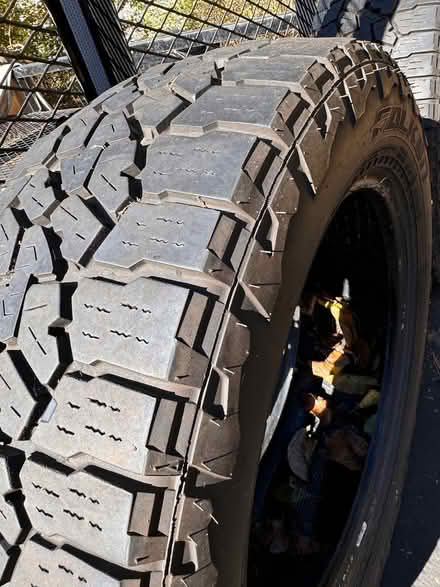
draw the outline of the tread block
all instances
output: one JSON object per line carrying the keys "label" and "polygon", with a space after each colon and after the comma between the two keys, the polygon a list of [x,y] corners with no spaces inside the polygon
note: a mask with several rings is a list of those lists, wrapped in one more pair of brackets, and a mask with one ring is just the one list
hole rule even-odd
{"label": "tread block", "polygon": [[5,342],[13,338],[15,334],[18,319],[28,282],[32,274],[40,278],[46,279],[52,276],[53,264],[48,244],[42,227],[34,225],[25,232],[21,242],[21,246],[16,260],[14,273],[9,281],[4,281],[0,287],[0,341]]}
{"label": "tread block", "polygon": [[3,496],[0,499],[0,534],[9,544],[13,544],[18,541],[23,531],[23,529],[20,524],[15,507],[11,502],[5,500]]}
{"label": "tread block", "polygon": [[220,419],[238,412],[240,384],[241,386],[241,369],[249,354],[250,344],[250,337],[249,328],[243,323],[239,322],[233,314],[229,313],[226,317],[224,339],[213,370],[210,375],[208,392],[204,408],[206,412]]}
{"label": "tread block", "polygon": [[[183,542],[183,554],[181,564],[188,569],[189,568],[193,568],[195,572],[208,566],[211,562],[211,557],[209,545],[208,529],[204,529],[191,535],[188,539]],[[177,568],[174,574],[181,574]]]}
{"label": "tread block", "polygon": [[95,196],[113,220],[117,220],[117,214],[127,203],[131,199],[129,185],[129,181],[128,177],[121,175],[120,162],[110,161],[105,162],[101,159],[93,173],[88,185],[89,192]]}
{"label": "tread block", "polygon": [[117,160],[117,165],[120,171],[125,174],[133,177],[139,173],[139,169],[136,163],[137,143],[129,139],[123,139],[117,142],[109,144],[102,152],[99,163],[105,164],[111,161]]}
{"label": "tread block", "polygon": [[[336,111],[327,113],[326,107],[322,106],[311,120],[307,129],[298,142],[297,147],[301,166],[310,183],[311,188],[316,195],[326,175],[331,152],[338,126],[344,120],[345,114],[345,110],[341,99],[334,95],[329,102],[333,105],[330,107],[339,108]],[[353,97],[354,109],[358,112],[362,111],[362,104],[369,94],[366,92],[361,96],[358,95]]]}
{"label": "tread block", "polygon": [[[394,76],[392,76],[390,71],[388,68],[385,72],[383,69],[380,71],[376,71],[376,77],[378,86],[378,90],[380,94],[383,98],[387,98],[390,94],[393,88],[393,84],[396,81]],[[355,106],[353,105],[354,110],[356,110]],[[355,95],[359,93],[357,91]]]}
{"label": "tread block", "polygon": [[64,258],[79,264],[84,264],[84,257],[98,240],[104,228],[100,221],[92,214],[78,196],[71,196],[62,202],[52,215],[52,224],[55,231],[62,239],[61,250]]}
{"label": "tread block", "polygon": [[180,474],[183,468],[183,461],[181,457],[174,455],[164,453],[154,450],[149,449],[147,457],[147,463],[145,471],[145,475],[161,475],[174,476]]}
{"label": "tread block", "polygon": [[211,501],[207,499],[186,497],[183,507],[179,529],[179,539],[185,539],[198,532],[208,527],[212,520],[213,507]]}
{"label": "tread block", "polygon": [[37,402],[32,390],[22,377],[11,357],[11,354],[7,352],[0,353],[0,428],[2,432],[15,439],[20,439],[25,429],[30,423]]}
{"label": "tread block", "polygon": [[393,49],[392,54],[393,59],[407,58],[412,56],[414,54],[419,54],[422,52],[431,52],[434,47],[440,47],[440,32],[434,30],[430,30],[425,32],[419,32],[415,35],[411,35],[399,38]]}
{"label": "tread block", "polygon": [[270,319],[278,294],[282,278],[281,264],[282,260],[282,253],[276,252],[265,251],[259,242],[255,241],[252,246],[251,254],[243,275],[240,281],[246,294],[245,302],[242,307],[246,310],[255,309],[267,319]]}
{"label": "tread block", "polygon": [[151,428],[147,445],[163,453],[166,453],[173,423],[176,418],[177,404],[171,400],[163,399],[159,401],[155,418],[154,426]]}
{"label": "tread block", "polygon": [[[18,197],[21,192],[30,180],[32,176],[22,176],[17,179],[8,179],[8,185],[0,190],[0,214],[2,214],[9,206],[18,205],[19,202]],[[14,172],[18,166],[17,164],[13,169]]]}
{"label": "tread block", "polygon": [[[22,587],[35,584],[41,587],[53,587],[57,586],[70,587],[77,587],[83,585],[106,587],[125,587],[126,583],[123,579],[117,579],[108,574],[97,569],[59,548],[51,549],[31,540],[26,542],[14,570],[10,583],[10,587]],[[128,587],[141,587],[140,579],[133,579]]]}
{"label": "tread block", "polygon": [[132,112],[132,104],[141,94],[133,84],[131,84],[116,93],[113,94],[101,104],[102,111],[107,112],[108,114],[124,112],[130,115]]}
{"label": "tread block", "polygon": [[440,106],[436,98],[435,100],[429,100],[425,101],[419,100],[418,105],[420,116],[424,119],[424,123],[426,122],[430,125],[429,121],[435,121],[440,119]]}
{"label": "tread block", "polygon": [[[151,427],[147,445],[165,454],[173,452],[181,457],[185,456],[192,427],[195,413],[195,405],[188,403],[184,404],[175,402],[167,399],[161,399],[158,403],[153,424]],[[173,433],[175,429],[179,432],[177,434]],[[168,459],[172,458],[168,455]]]}
{"label": "tread block", "polygon": [[149,78],[154,77],[158,75],[166,73],[173,65],[173,62],[165,62],[163,63],[158,63],[155,65],[149,67],[139,75],[136,79],[136,83],[139,89],[142,89],[143,80],[147,80]]}
{"label": "tread block", "polygon": [[93,147],[102,147],[109,143],[115,142],[125,138],[129,138],[131,134],[131,130],[126,117],[123,112],[117,112],[117,113],[106,116],[101,122],[88,142],[88,148]]}
{"label": "tread block", "polygon": [[16,271],[9,281],[3,281],[0,288],[0,342],[6,342],[13,339],[16,333],[16,329],[19,315],[22,304],[30,276],[30,273],[22,271]]}
{"label": "tread block", "polygon": [[433,52],[431,53],[424,53],[420,55],[413,55],[409,58],[401,58],[398,63],[401,70],[404,71],[406,76],[411,82],[411,77],[440,76],[440,65],[438,53]]}
{"label": "tread block", "polygon": [[212,563],[211,563],[200,570],[190,575],[182,577],[174,577],[171,584],[171,587],[197,587],[201,586],[206,587],[216,587],[218,577],[218,573],[216,569]]}
{"label": "tread block", "polygon": [[[214,404],[222,410],[221,417],[210,415],[212,398],[208,392],[206,410],[202,415],[199,424],[199,435],[193,459],[191,464],[196,472],[196,485],[200,487],[217,481],[221,478],[229,479],[232,475],[236,460],[240,438],[239,421],[239,415],[236,410],[238,401],[237,392],[239,386],[241,374],[241,367],[249,356],[250,340],[249,329],[243,324],[239,322],[233,314],[229,314],[226,320],[224,338],[215,369],[219,379],[213,378],[212,383],[215,393]],[[223,372],[227,377],[221,377]]]}
{"label": "tread block", "polygon": [[20,233],[20,227],[11,209],[7,208],[0,216],[0,274],[2,275],[7,274],[10,269],[13,256],[17,243],[18,237]]}
{"label": "tread block", "polygon": [[[289,169],[286,167],[281,173],[274,195],[268,206],[267,214],[269,217],[268,230],[265,236],[267,241],[270,243],[272,251],[283,251],[291,218],[298,210],[300,195],[298,187]],[[260,234],[256,236],[260,239]]]}
{"label": "tread block", "polygon": [[268,45],[271,41],[257,40],[258,41],[248,42],[244,45],[240,45],[233,47],[223,47],[206,53],[201,56],[204,61],[214,61],[218,68],[223,68],[227,62],[244,54],[248,53],[253,50],[259,49]]}
{"label": "tread block", "polygon": [[148,71],[144,75],[139,78],[138,83],[141,89],[148,95],[157,97],[157,92],[162,95],[162,90],[172,88],[174,92],[178,94],[188,101],[192,102],[207,87],[211,86],[211,77],[217,75],[213,64],[201,60],[199,56],[194,56],[173,64],[167,68],[166,72],[162,73],[158,71],[153,75]]}
{"label": "tread block", "polygon": [[335,81],[336,73],[328,64],[324,65],[316,61],[312,66],[308,68],[307,72],[303,79],[303,87],[309,90],[308,94],[312,90],[311,85],[313,85],[317,88],[319,99],[320,100],[330,91]]}
{"label": "tread block", "polygon": [[218,477],[222,477],[229,480],[232,476],[236,461],[240,438],[238,413],[222,419],[217,419],[207,414],[203,414],[199,435],[195,452],[192,462],[192,466],[198,470],[196,486],[203,486],[214,482],[218,482]]}
{"label": "tread block", "polygon": [[[198,97],[211,86],[213,77],[216,77],[216,70],[210,62],[201,62],[199,66],[177,74],[176,78],[169,82],[170,88],[176,93],[185,99],[190,102],[195,102]],[[175,67],[174,66],[170,73],[171,77],[175,71]]]}
{"label": "tread block", "polygon": [[13,179],[20,177],[24,173],[29,170],[51,165],[55,161],[58,144],[61,137],[67,130],[66,124],[62,124],[45,137],[41,137],[38,141],[35,141],[30,149],[26,153],[26,157],[15,166],[10,177]]}
{"label": "tread block", "polygon": [[136,88],[136,80],[133,78],[128,78],[119,84],[115,86],[109,88],[103,92],[96,98],[90,102],[90,106],[94,108],[97,111],[101,112],[103,103],[111,97],[116,94],[124,88]]}
{"label": "tread block", "polygon": [[172,62],[172,67],[165,74],[173,79],[175,78],[177,74],[186,73],[188,70],[192,70],[201,66],[206,65],[202,60],[201,55],[194,55],[187,58]]}
{"label": "tread block", "polygon": [[43,278],[51,276],[53,269],[53,264],[50,249],[43,228],[39,226],[35,225],[25,231],[21,243],[20,249],[16,260],[15,271],[22,271]]}
{"label": "tread block", "polygon": [[[421,4],[421,0],[406,0],[402,0],[400,6],[399,4],[399,9],[403,11],[404,10],[411,10],[417,7]],[[380,0],[376,0],[377,1],[380,5]],[[426,0],[422,0],[423,2],[426,2]],[[427,0],[430,1],[432,0]]]}
{"label": "tread block", "polygon": [[195,545],[196,556],[192,561],[195,567],[195,570],[198,571],[208,566],[211,562],[211,557],[209,545],[209,538],[207,529],[203,529],[198,532],[191,535],[191,542]]}
{"label": "tread block", "polygon": [[84,471],[75,472],[69,469],[63,472],[49,468],[32,460],[27,460],[23,466],[20,476],[26,498],[27,511],[34,528],[48,538],[55,535],[62,536],[72,544],[113,562],[124,565],[137,564],[143,554],[144,561],[149,563],[163,560],[165,555],[166,538],[157,535],[152,510],[158,500],[158,507],[163,500],[164,490],[151,488],[155,497],[145,518],[145,534],[153,533],[149,538],[128,535],[133,509],[133,517],[137,512],[133,506],[136,497],[140,493],[133,493]]}
{"label": "tread block", "polygon": [[[221,215],[218,211],[164,202],[159,205],[132,204],[95,254],[94,258],[96,262],[136,272],[142,271],[144,264],[146,272],[151,264],[165,264],[202,273],[206,272],[206,277],[219,279],[231,283],[233,274],[209,248]],[[223,238],[223,247],[226,247],[234,227],[229,232],[222,222],[221,233],[216,240]],[[232,225],[236,224],[231,220]]]}
{"label": "tread block", "polygon": [[97,113],[94,109],[86,108],[68,122],[67,125],[70,129],[70,132],[63,137],[60,145],[57,151],[57,158],[69,157],[81,149],[85,144],[92,130],[97,123],[101,116],[101,114]]}
{"label": "tread block", "polygon": [[292,144],[293,138],[278,113],[278,108],[288,92],[286,87],[261,87],[257,89],[250,87],[224,87],[214,86],[204,93],[197,102],[186,109],[173,120],[170,129],[173,134],[185,134],[200,135],[208,131],[218,129],[247,133],[267,138],[286,147]]}
{"label": "tread block", "polygon": [[[174,508],[175,494],[173,490],[166,489],[158,493],[148,493],[142,492],[136,494],[133,509],[133,515],[129,527],[129,531],[139,535],[147,537],[151,531],[159,533],[165,536],[169,536],[171,529],[171,521]],[[155,502],[159,502],[156,505],[160,505],[160,514],[157,520],[152,521],[152,511],[155,507]]]}
{"label": "tread block", "polygon": [[[374,69],[369,65],[362,68],[363,79],[360,85],[355,74],[346,76],[344,85],[346,90],[346,94],[350,96],[350,102],[356,119],[359,119],[365,112],[367,100],[371,92],[376,85],[377,79],[373,81],[373,73]],[[325,142],[331,147],[339,122],[342,122],[344,118],[342,108],[341,110],[342,100],[336,93],[330,98],[327,107],[327,111],[331,114],[327,117]],[[391,89],[394,80],[390,69],[381,68],[377,75],[381,80],[382,87],[386,87],[388,83]],[[331,152],[327,146],[327,155],[324,153],[324,165],[326,165]],[[343,88],[339,87],[339,93],[344,94]],[[324,119],[323,111],[321,107],[322,114],[321,115]],[[321,139],[323,134],[318,134]]]}
{"label": "tread block", "polygon": [[410,79],[410,84],[413,95],[416,101],[423,99],[430,99],[434,100],[439,95],[440,87],[440,81],[439,77],[428,77],[426,78],[418,78]]}
{"label": "tread block", "polygon": [[174,66],[168,63],[167,73],[162,73],[158,72],[155,74],[149,75],[149,70],[138,79],[139,89],[147,95],[153,94],[154,95],[156,91],[164,90],[166,88],[170,78],[167,74],[168,74],[170,69]]}
{"label": "tread block", "polygon": [[20,484],[18,476],[18,471],[23,463],[24,457],[23,453],[15,449],[8,447],[2,447],[0,451],[0,535],[11,545],[16,543],[23,535],[29,527],[29,523],[21,502],[20,495],[16,490],[20,488]]}
{"label": "tread block", "polygon": [[237,412],[239,408],[239,400],[242,371],[241,365],[236,367],[229,367],[225,370],[221,368],[215,367],[211,376],[210,384],[212,391],[212,397],[205,408],[207,412],[217,416],[223,418]]}
{"label": "tread block", "polygon": [[270,59],[280,57],[305,56],[316,57],[327,57],[329,53],[333,48],[343,46],[349,43],[351,39],[346,39],[338,37],[326,37],[314,38],[290,38],[278,40],[269,44],[264,47],[243,54],[239,59],[262,59],[260,58]]}
{"label": "tread block", "polygon": [[336,47],[331,53],[332,63],[339,73],[341,77],[344,77],[345,73],[352,68],[353,68],[354,64],[353,60],[349,54],[341,47]]}
{"label": "tread block", "polygon": [[80,150],[77,154],[71,157],[61,160],[60,165],[62,181],[62,186],[65,192],[70,195],[80,195],[84,197],[90,196],[86,188],[87,180],[102,150],[99,146],[95,148],[89,148]]}
{"label": "tread block", "polygon": [[19,196],[21,204],[20,208],[24,209],[30,221],[44,226],[49,224],[50,215],[59,203],[56,192],[51,185],[51,178],[47,169],[41,169],[34,174],[21,192]]}
{"label": "tread block", "polygon": [[62,314],[62,304],[61,285],[57,283],[33,284],[26,293],[18,339],[18,343],[31,367],[41,382],[46,384],[50,382],[60,365],[60,358],[57,337],[49,333],[49,328],[65,326],[66,320]]}
{"label": "tread block", "polygon": [[150,95],[145,95],[140,98],[134,103],[133,107],[138,119],[144,134],[143,145],[151,142],[168,124],[172,117],[173,117],[184,108],[185,104],[180,98],[173,94],[167,89],[160,94]]}
{"label": "tread block", "polygon": [[157,400],[150,396],[101,379],[93,379],[87,382],[64,376],[53,393],[57,405],[54,413],[48,422],[40,420],[38,427],[33,432],[32,439],[37,446],[53,451],[65,457],[71,457],[81,453],[87,454],[129,470],[142,474],[146,471],[147,453],[146,444]]}
{"label": "tread block", "polygon": [[238,59],[226,64],[223,74],[224,86],[251,85],[264,86],[280,86],[291,89],[297,89],[299,83],[304,76],[305,70],[317,60],[313,57],[304,57],[295,60],[287,57],[280,57],[276,59]]}
{"label": "tread block", "polygon": [[249,222],[256,218],[264,202],[262,196],[247,175],[242,170],[256,139],[249,135],[214,132],[202,137],[194,138],[171,136],[160,136],[148,150],[147,164],[140,176],[143,188],[143,201],[163,199],[185,203],[189,200],[195,204],[204,207],[224,209],[232,212]]}
{"label": "tread block", "polygon": [[213,509],[210,501],[206,499],[191,498],[187,497],[184,503],[179,529],[178,538],[180,543],[177,544],[174,552],[173,569],[173,575],[187,575],[191,568],[196,572],[211,563],[211,557],[209,544],[208,527],[213,518],[212,513]]}
{"label": "tread block", "polygon": [[435,4],[427,5],[423,6],[420,2],[416,11],[397,11],[392,18],[392,25],[397,30],[399,35],[405,35],[424,32],[428,29],[440,28],[440,7]]}
{"label": "tread block", "polygon": [[[68,327],[72,348],[73,358],[80,363],[90,364],[102,362],[156,378],[175,381],[181,379],[183,384],[192,385],[190,376],[197,353],[176,339],[177,334],[191,294],[190,290],[145,278],[140,278],[125,286],[88,279],[81,280],[73,297],[73,323]],[[193,324],[193,329],[199,329],[201,315],[199,321]]]}
{"label": "tread block", "polygon": [[226,369],[243,365],[249,355],[250,343],[250,337],[249,328],[244,324],[238,321],[236,317],[230,312],[225,320],[225,328],[224,341],[219,353],[217,364],[218,368]]}

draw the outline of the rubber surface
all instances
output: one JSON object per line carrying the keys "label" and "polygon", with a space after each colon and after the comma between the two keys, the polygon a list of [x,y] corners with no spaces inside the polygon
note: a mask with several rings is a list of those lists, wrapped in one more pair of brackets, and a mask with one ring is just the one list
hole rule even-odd
{"label": "rubber surface", "polygon": [[[440,2],[433,0],[401,0],[397,2],[330,2],[325,0],[319,4],[319,14],[314,26],[317,33],[323,36],[340,34],[354,36],[361,39],[381,41],[397,62],[409,81],[420,109],[428,143],[432,181],[433,207],[433,275],[438,285],[440,281],[440,197],[439,193],[440,91]],[[434,392],[438,385],[438,367],[435,363],[437,355],[435,332],[438,320],[438,291],[431,309],[431,335],[428,339],[428,351],[426,355],[425,384],[420,400],[414,441],[409,461],[408,479],[402,500],[402,505],[382,583],[383,587],[407,587],[411,586],[430,587],[438,582],[440,559],[438,544],[438,520],[437,456],[433,448],[437,443],[436,401]]]}
{"label": "rubber surface", "polygon": [[417,421],[409,461],[407,481],[403,492],[400,510],[381,586],[386,587],[431,587],[436,584],[440,575],[440,522],[438,456],[438,425],[440,410],[440,365],[439,361],[440,341],[438,334],[440,326],[440,291],[438,287],[434,287],[432,292],[423,381],[417,412]]}
{"label": "rubber surface", "polygon": [[389,52],[409,81],[421,114],[428,144],[432,179],[433,211],[433,275],[437,283],[440,283],[440,234],[437,228],[440,224],[439,168],[440,164],[439,146],[440,138],[440,1],[434,0],[319,0],[313,27],[316,34],[331,37],[342,35],[380,43]]}
{"label": "rubber surface", "polygon": [[239,392],[243,366],[251,349],[250,323],[254,323],[262,338],[269,327],[282,280],[281,263],[290,221],[295,217],[302,192],[311,202],[324,182],[332,146],[343,120],[355,125],[365,110],[371,91],[384,101],[392,91],[411,113],[411,147],[419,156],[420,174],[427,178],[428,168],[414,103],[402,74],[379,46],[338,39],[300,39],[271,43],[263,41],[217,51],[173,65],[161,65],[108,91],[31,149],[0,196],[0,305],[0,424],[9,446],[0,450],[1,484],[0,529],[3,539],[0,560],[11,585],[92,585],[208,587],[217,583],[217,568],[211,559],[208,526],[216,523],[216,512],[203,492],[206,487],[219,485],[232,478],[240,440]]}

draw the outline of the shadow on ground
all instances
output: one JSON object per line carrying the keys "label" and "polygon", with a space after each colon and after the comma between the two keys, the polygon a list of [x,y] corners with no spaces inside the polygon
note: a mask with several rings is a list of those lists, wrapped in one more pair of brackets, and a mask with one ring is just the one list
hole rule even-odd
{"label": "shadow on ground", "polygon": [[398,0],[361,0],[356,3],[345,0],[338,0],[331,2],[318,3],[318,11],[314,19],[314,27],[318,36],[331,37],[342,36],[350,36],[362,40],[380,42],[383,37],[388,24],[391,19],[398,5]]}

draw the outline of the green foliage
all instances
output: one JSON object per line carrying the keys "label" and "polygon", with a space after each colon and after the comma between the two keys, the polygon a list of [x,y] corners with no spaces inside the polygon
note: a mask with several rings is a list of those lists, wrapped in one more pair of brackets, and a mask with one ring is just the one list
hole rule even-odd
{"label": "green foliage", "polygon": [[[20,0],[14,3],[9,0],[0,0],[0,13],[6,21],[18,22],[18,26],[4,21],[0,26],[0,45],[3,54],[36,57],[47,59],[55,56],[62,45],[61,41],[57,35],[53,24],[47,12],[44,2],[36,0]],[[19,24],[41,27],[41,30],[32,30]]]}
{"label": "green foliage", "polygon": [[[50,60],[64,53],[64,48],[45,6],[41,0],[19,0],[15,2],[8,0],[0,0],[0,17],[3,21],[0,25],[0,40],[1,54],[9,61],[15,58],[18,63],[26,63],[28,57],[32,62],[39,59]],[[72,96],[68,88],[79,93],[81,89],[70,68],[63,71],[50,72],[25,79],[29,88],[37,88],[42,95],[52,107],[67,108],[80,106],[85,103],[81,96]]]}
{"label": "green foliage", "polygon": [[[148,2],[141,0],[129,0],[122,4],[119,13],[121,18],[127,22],[123,23],[126,34],[137,40],[150,39],[159,31],[163,32],[198,29],[203,25],[214,27],[234,23],[240,20],[256,20],[269,13],[274,14],[283,13],[294,7],[293,0],[152,0]],[[114,0],[117,6],[121,5],[120,1]],[[275,18],[274,27],[278,24]]]}
{"label": "green foliage", "polygon": [[[286,12],[294,0],[113,0],[118,11],[125,34],[129,40],[152,40],[159,34],[165,34],[169,31],[177,32],[225,25],[235,23],[241,20],[256,20],[270,12],[274,14]],[[43,0],[0,0],[0,54],[9,60],[15,57],[20,64],[30,60],[50,60],[65,52]],[[71,70],[46,73],[43,77],[28,78],[28,83],[40,90],[47,101],[53,106],[57,105],[60,95],[52,91],[62,92],[68,90],[74,78]],[[58,107],[80,106],[83,98],[66,95]],[[81,91],[78,82],[74,81],[73,91]],[[278,24],[275,19],[274,26]]]}
{"label": "green foliage", "polygon": [[[197,29],[205,22],[207,27],[234,23],[238,20],[256,20],[269,12],[273,14],[282,13],[293,7],[292,0],[125,0],[113,0],[119,13],[124,31],[131,40],[148,40],[161,32]],[[0,13],[6,20],[42,28],[36,31],[5,22],[0,25],[0,47],[4,55],[19,55],[22,60],[25,56],[47,59],[53,58],[62,46],[43,1],[39,0],[0,0]]]}

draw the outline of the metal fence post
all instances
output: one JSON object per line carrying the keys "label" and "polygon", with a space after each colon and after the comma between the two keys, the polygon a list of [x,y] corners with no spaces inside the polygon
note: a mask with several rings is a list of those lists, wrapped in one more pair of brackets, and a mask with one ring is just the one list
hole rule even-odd
{"label": "metal fence post", "polygon": [[72,65],[89,101],[110,87],[136,73],[132,57],[120,24],[116,10],[111,0],[45,0],[49,11],[58,29],[62,40],[71,60]]}
{"label": "metal fence post", "polygon": [[314,36],[314,22],[317,12],[317,4],[316,0],[296,0],[296,8],[298,23],[298,30],[301,36],[305,37]]}

